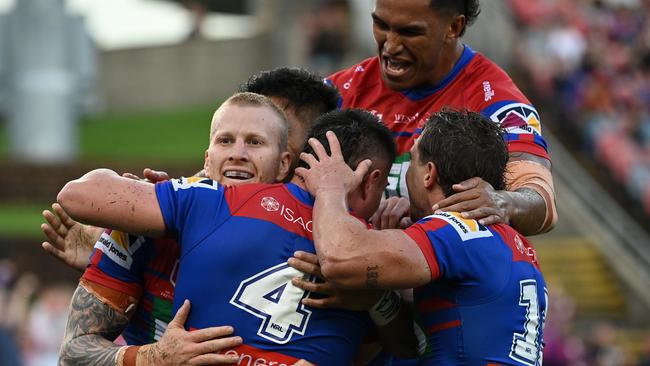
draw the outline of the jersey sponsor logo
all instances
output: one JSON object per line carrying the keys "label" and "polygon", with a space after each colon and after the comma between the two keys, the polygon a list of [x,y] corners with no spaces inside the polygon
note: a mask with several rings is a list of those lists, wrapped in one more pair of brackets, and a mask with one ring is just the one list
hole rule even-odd
{"label": "jersey sponsor logo", "polygon": [[190,177],[188,178],[181,178],[172,180],[172,185],[174,190],[177,191],[181,189],[188,189],[193,187],[213,189],[214,190],[219,190],[220,186],[217,182],[212,180],[208,178],[200,177]]}
{"label": "jersey sponsor logo", "polygon": [[132,254],[138,250],[144,241],[143,236],[138,236],[135,241],[130,242],[131,235],[118,231],[105,231],[100,237],[95,246],[95,248],[101,251],[106,255],[114,262],[126,269],[130,269],[133,262]]}
{"label": "jersey sponsor logo", "polygon": [[485,81],[482,83],[484,95],[484,101],[489,101],[495,96],[495,92],[493,91],[489,82],[490,81]]}
{"label": "jersey sponsor logo", "polygon": [[292,209],[287,207],[283,204],[273,197],[263,197],[260,204],[268,212],[276,212],[285,220],[289,222],[299,226],[304,230],[309,232],[313,232],[313,222],[304,218],[297,213]]}
{"label": "jersey sponsor logo", "polygon": [[541,134],[540,119],[538,112],[530,105],[522,103],[512,103],[504,106],[499,109],[490,116],[491,120],[501,123],[503,128],[511,133],[526,134],[532,134],[534,133]]}
{"label": "jersey sponsor logo", "polygon": [[462,218],[459,213],[453,212],[442,212],[431,216],[432,217],[441,219],[450,224],[459,235],[462,241],[465,241],[477,238],[492,237],[492,233],[484,226],[480,224],[475,220],[470,220]]}
{"label": "jersey sponsor logo", "polygon": [[228,355],[233,355],[239,358],[236,365],[241,366],[260,366],[264,365],[273,366],[287,366],[292,365],[299,360],[293,357],[284,355],[279,353],[262,350],[248,345],[241,345],[239,346],[224,352],[219,352]]}
{"label": "jersey sponsor logo", "polygon": [[399,113],[395,113],[393,123],[396,124],[410,124],[414,122],[416,122],[420,120],[420,113],[418,112],[413,115],[408,115]]}
{"label": "jersey sponsor logo", "polygon": [[261,201],[261,205],[266,211],[273,212],[278,211],[280,207],[280,204],[275,198],[271,197],[263,197]]}

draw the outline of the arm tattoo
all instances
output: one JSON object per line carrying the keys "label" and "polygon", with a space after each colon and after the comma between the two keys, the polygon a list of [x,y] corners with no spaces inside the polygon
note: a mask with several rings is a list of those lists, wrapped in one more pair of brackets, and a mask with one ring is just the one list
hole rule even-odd
{"label": "arm tattoo", "polygon": [[121,348],[112,342],[123,330],[129,322],[128,318],[102,302],[95,296],[79,285],[72,298],[66,331],[60,352],[59,365],[81,365],[114,366],[116,353]]}
{"label": "arm tattoo", "polygon": [[369,266],[367,267],[366,280],[366,287],[369,288],[378,288],[379,267],[380,266],[377,265],[373,266]]}

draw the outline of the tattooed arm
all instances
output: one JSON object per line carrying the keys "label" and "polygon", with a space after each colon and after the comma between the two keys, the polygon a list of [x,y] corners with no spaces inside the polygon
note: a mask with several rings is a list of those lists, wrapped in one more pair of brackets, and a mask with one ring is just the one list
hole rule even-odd
{"label": "tattooed arm", "polygon": [[[206,328],[191,332],[184,330],[184,324],[190,310],[190,302],[186,300],[168,326],[161,339],[152,344],[127,348],[118,346],[112,342],[122,331],[129,322],[129,308],[133,308],[131,303],[124,312],[104,303],[80,283],[73,297],[66,332],[60,354],[59,365],[86,365],[109,366],[120,365],[155,366],[180,365],[189,363],[218,365],[223,364],[232,364],[238,361],[238,356],[217,354],[219,352],[240,345],[243,340],[239,337],[226,337],[233,333],[233,328],[228,326]],[[126,362],[128,349],[132,350],[130,364]]]}
{"label": "tattooed arm", "polygon": [[114,366],[117,352],[122,348],[111,341],[119,335],[129,322],[128,316],[120,313],[115,309],[103,303],[99,298],[92,294],[80,284],[77,288],[72,298],[66,330],[60,354],[59,365],[81,365]]}

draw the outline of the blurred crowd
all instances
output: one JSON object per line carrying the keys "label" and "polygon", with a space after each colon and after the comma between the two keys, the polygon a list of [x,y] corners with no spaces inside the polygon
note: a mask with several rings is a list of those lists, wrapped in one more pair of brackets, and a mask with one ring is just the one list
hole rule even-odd
{"label": "blurred crowd", "polygon": [[650,365],[650,333],[646,333],[645,340],[639,340],[642,344],[631,345],[629,340],[626,341],[615,322],[601,319],[597,321],[588,321],[584,324],[578,325],[576,321],[576,306],[570,295],[560,287],[551,287],[549,293],[549,303],[548,318],[545,323],[544,334],[545,345],[544,352],[544,366],[620,366],[629,365],[646,366]]}
{"label": "blurred crowd", "polygon": [[642,204],[647,214],[650,214],[650,0],[510,0],[520,36],[516,52],[519,66],[527,71],[540,94],[557,102],[565,118],[561,123],[570,124],[581,133],[584,144],[589,153],[610,171],[613,178],[625,187],[629,195]]}
{"label": "blurred crowd", "polygon": [[74,287],[68,284],[41,286],[36,276],[32,273],[20,271],[14,263],[7,259],[0,259],[0,366],[51,366],[57,364],[59,349],[62,341],[67,319],[68,308]]}

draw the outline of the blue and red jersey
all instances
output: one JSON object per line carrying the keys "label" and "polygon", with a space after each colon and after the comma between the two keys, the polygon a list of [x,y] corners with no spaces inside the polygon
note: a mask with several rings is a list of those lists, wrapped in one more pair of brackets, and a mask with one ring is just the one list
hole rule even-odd
{"label": "blue and red jersey", "polygon": [[186,324],[192,329],[232,324],[236,334],[243,338],[245,345],[225,352],[239,355],[240,359],[259,364],[289,365],[301,358],[320,365],[346,365],[352,360],[364,336],[372,325],[367,313],[306,307],[300,301],[309,294],[291,284],[291,278],[307,276],[288,266],[286,262],[297,250],[315,253],[312,234],[313,197],[294,184],[251,184],[234,187],[225,187],[209,179],[191,182],[184,178],[156,184],[156,192],[167,230],[177,235],[181,250],[181,256],[174,303],[175,310],[188,298],[193,306]]}
{"label": "blue and red jersey", "polygon": [[464,219],[458,213],[444,212],[426,217],[407,229],[406,233],[414,240],[422,251],[430,267],[432,282],[414,290],[415,304],[418,316],[428,341],[426,354],[420,360],[419,365],[516,365],[536,366],[542,364],[543,340],[543,329],[548,301],[546,286],[534,249],[526,238],[507,225],[481,226],[477,221]]}
{"label": "blue and red jersey", "polygon": [[342,98],[341,108],[361,108],[376,114],[391,131],[398,148],[398,154],[389,176],[389,193],[407,197],[405,176],[410,160],[409,152],[415,139],[419,136],[428,117],[446,107],[477,112],[498,123],[505,129],[509,152],[529,153],[549,160],[546,142],[542,136],[539,114],[533,106],[502,69],[481,54],[472,50],[469,46],[465,46],[463,54],[448,75],[436,85],[423,88],[398,91],[388,88],[381,79],[379,58],[373,57],[332,75],[325,81],[339,88]]}
{"label": "blue and red jersey", "polygon": [[159,340],[172,317],[172,304],[174,293],[174,278],[179,256],[179,249],[174,238],[148,238],[141,236],[129,234],[109,229],[104,232],[96,244],[91,255],[89,265],[84,273],[83,278],[135,298],[139,300],[138,306],[129,323],[122,334],[128,345],[135,345],[148,344]]}

